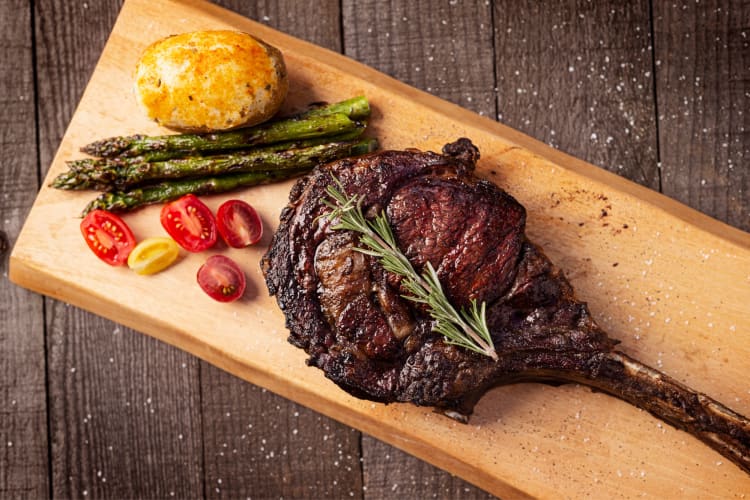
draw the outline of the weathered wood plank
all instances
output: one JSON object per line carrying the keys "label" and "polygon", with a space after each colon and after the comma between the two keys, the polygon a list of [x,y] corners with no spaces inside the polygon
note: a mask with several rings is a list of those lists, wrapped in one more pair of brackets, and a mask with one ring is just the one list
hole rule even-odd
{"label": "weathered wood plank", "polygon": [[38,188],[34,94],[32,11],[28,1],[13,0],[0,3],[0,90],[0,194],[0,328],[0,498],[46,498],[49,492],[43,310],[43,299],[8,282],[8,257]]}
{"label": "weathered wood plank", "polygon": [[[495,112],[492,27],[489,2],[416,2],[400,1],[384,2],[371,0],[367,1],[347,1],[343,3],[344,48],[347,55],[411,85],[487,116],[493,116]],[[492,496],[464,481],[368,436],[363,436],[362,447],[367,498],[484,498]]]}
{"label": "weathered wood plank", "polygon": [[[360,433],[335,421],[238,379],[207,364],[203,364],[201,370],[202,400],[206,493],[207,497],[300,498],[360,498],[362,494],[362,477],[360,459]],[[234,0],[223,0],[216,3],[250,18],[335,51],[341,51],[339,2],[329,1],[322,2],[272,1],[245,2]]]}
{"label": "weathered wood plank", "polygon": [[362,490],[361,468],[359,457],[359,432],[265,390],[236,378],[208,364],[202,364],[201,376],[203,391],[202,411],[204,424],[206,497],[250,498],[361,498]]}
{"label": "weathered wood plank", "polygon": [[[52,489],[53,496],[81,498],[85,496],[122,498],[179,496],[184,498],[200,496],[203,492],[198,371],[198,361],[184,353],[140,334],[53,300],[47,300],[47,328]],[[50,0],[36,4],[36,28],[39,101],[40,155],[43,169],[49,164],[119,12],[120,2],[71,2]]]}
{"label": "weathered wood plank", "polygon": [[750,4],[738,1],[715,0],[706,2],[654,2],[655,61],[659,119],[660,154],[664,193],[725,222],[745,230],[750,230],[750,170],[746,167],[750,153]]}
{"label": "weathered wood plank", "polygon": [[344,46],[345,54],[413,86],[485,115],[495,110],[494,89],[492,30],[490,9],[487,3],[444,2],[446,3],[395,1],[386,3],[369,0],[360,2],[348,1],[343,3]]}
{"label": "weathered wood plank", "polygon": [[519,2],[496,2],[494,12],[496,40],[496,63],[498,79],[498,120],[564,151],[654,189],[660,188],[657,160],[649,13],[649,2],[592,2],[581,0],[561,2],[538,2],[531,0]]}

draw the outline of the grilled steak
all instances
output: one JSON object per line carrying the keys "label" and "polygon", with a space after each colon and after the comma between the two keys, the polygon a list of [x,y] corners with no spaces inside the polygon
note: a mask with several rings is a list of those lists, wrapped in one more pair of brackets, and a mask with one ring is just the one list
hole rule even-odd
{"label": "grilled steak", "polygon": [[[617,343],[595,323],[585,303],[577,299],[567,279],[524,234],[525,210],[515,199],[491,183],[472,174],[480,152],[468,139],[445,145],[442,154],[412,150],[383,152],[334,162],[318,168],[295,184],[271,245],[261,264],[270,293],[275,295],[286,318],[290,342],[309,353],[308,363],[323,370],[327,377],[354,396],[382,402],[407,402],[434,407],[465,422],[479,398],[492,386],[523,381],[578,382],[615,395],[698,437],[750,472],[750,422],[724,406],[614,349]],[[433,330],[433,320],[421,306],[405,299],[399,278],[385,271],[374,257],[358,252],[359,237],[351,231],[333,229],[325,215],[331,210],[322,201],[335,176],[349,195],[360,195],[366,217],[385,211],[400,248],[419,272],[429,262],[436,270],[447,296],[455,306],[466,306],[473,299],[487,303],[487,321],[499,359],[493,359],[447,342]]]}

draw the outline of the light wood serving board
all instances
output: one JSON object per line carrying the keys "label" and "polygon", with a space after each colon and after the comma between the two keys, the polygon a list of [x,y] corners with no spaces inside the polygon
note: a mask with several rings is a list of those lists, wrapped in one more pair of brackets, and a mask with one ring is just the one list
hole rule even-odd
{"label": "light wood serving board", "polygon": [[[184,255],[170,270],[148,278],[100,263],[80,237],[78,214],[93,194],[64,192],[45,187],[51,178],[65,169],[64,161],[80,157],[78,147],[104,136],[138,133],[166,133],[139,113],[131,91],[133,66],[144,46],[166,35],[201,29],[231,28],[247,31],[279,47],[286,57],[291,83],[287,111],[314,101],[336,101],[365,93],[374,108],[371,133],[380,138],[383,148],[437,149],[460,136],[470,137],[483,152],[478,172],[511,192],[528,210],[527,232],[567,274],[602,326],[622,343],[622,350],[750,416],[750,236],[649,190],[548,147],[513,130],[403,84],[347,58],[293,38],[212,5],[196,1],[127,0],[10,258],[10,277],[15,283],[96,313],[175,345],[228,371],[401,448],[505,498],[526,497],[610,498],[646,495],[657,497],[740,497],[750,492],[750,476],[696,439],[619,400],[575,385],[556,387],[528,384],[493,389],[481,400],[469,425],[458,424],[427,409],[401,404],[387,406],[353,399],[324,378],[321,371],[305,366],[305,354],[287,343],[282,313],[265,289],[259,265],[292,182],[248,189],[230,196],[245,198],[258,209],[267,227],[261,244],[246,251],[222,249],[198,255]],[[240,302],[228,305],[213,302],[195,284],[195,271],[211,252],[233,256],[248,274],[249,290]],[[165,234],[159,223],[159,206],[125,216],[138,238]],[[214,210],[229,195],[205,198]]]}

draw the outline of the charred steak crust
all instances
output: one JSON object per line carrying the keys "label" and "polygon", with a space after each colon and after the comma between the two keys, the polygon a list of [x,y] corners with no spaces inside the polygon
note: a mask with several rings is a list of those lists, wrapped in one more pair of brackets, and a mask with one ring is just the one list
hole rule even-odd
{"label": "charred steak crust", "polygon": [[[317,168],[293,187],[288,205],[282,211],[280,225],[261,264],[269,292],[275,295],[286,317],[290,342],[308,352],[308,364],[321,368],[331,380],[356,397],[385,402],[409,402],[437,407],[451,416],[465,422],[479,398],[492,386],[522,381],[579,382],[621,398],[692,434],[750,472],[750,421],[708,397],[614,349],[616,343],[599,328],[564,276],[524,234],[525,210],[516,200],[493,184],[477,178],[473,172],[480,153],[468,139],[461,139],[444,147],[443,154],[417,151],[388,151],[334,162]],[[329,210],[322,202],[335,175],[349,195],[359,195],[368,218],[384,210],[400,247],[420,273],[428,261],[436,270],[448,297],[459,307],[474,299],[486,301],[488,323],[499,361],[451,344],[432,331],[433,322],[424,310],[404,298],[399,279],[385,271],[374,258],[356,251],[359,236],[347,231],[333,229],[325,216]]]}
{"label": "charred steak crust", "polygon": [[[408,401],[469,414],[478,398],[501,377],[515,378],[516,366],[522,367],[530,352],[587,352],[611,348],[613,342],[594,324],[584,303],[578,302],[565,278],[524,235],[525,210],[514,198],[491,183],[477,178],[473,173],[480,152],[467,138],[444,146],[443,154],[415,151],[389,151],[337,161],[318,168],[295,184],[271,245],[261,264],[270,293],[275,295],[286,319],[290,342],[309,353],[308,363],[324,370],[326,376],[355,396],[383,402]],[[429,262],[435,267],[450,300],[463,307],[473,298],[487,303],[490,328],[501,361],[496,363],[488,358],[445,342],[441,335],[432,332],[432,321],[425,312],[401,297],[398,278],[388,275],[373,258],[357,252],[358,239],[348,231],[333,231],[323,215],[330,210],[321,202],[334,176],[340,180],[348,193],[362,195],[364,213],[372,215],[385,210],[400,247],[419,271]]]}

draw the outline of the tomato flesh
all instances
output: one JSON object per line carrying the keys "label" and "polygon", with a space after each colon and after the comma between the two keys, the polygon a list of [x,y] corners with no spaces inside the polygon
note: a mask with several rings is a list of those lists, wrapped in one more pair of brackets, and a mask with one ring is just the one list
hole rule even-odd
{"label": "tomato flesh", "polygon": [[220,255],[212,255],[199,269],[197,275],[197,280],[200,287],[212,298],[220,302],[231,302],[237,299],[243,295],[246,287],[246,280],[245,275],[236,262],[226,256]]}
{"label": "tomato flesh", "polygon": [[199,252],[212,247],[217,242],[217,231],[216,220],[210,209],[194,195],[189,194],[165,205],[162,209],[160,217],[161,223],[169,235],[183,248],[192,252]]}
{"label": "tomato flesh", "polygon": [[222,238],[230,247],[241,248],[257,243],[261,238],[263,234],[263,227],[261,219],[253,207],[244,201],[243,200],[229,200],[222,204],[217,211],[217,225],[218,231]]}
{"label": "tomato flesh", "polygon": [[121,266],[125,264],[129,255],[135,246],[135,239],[132,232],[128,226],[119,216],[104,210],[93,210],[86,215],[80,225],[81,232],[88,246],[98,258],[112,266]]}
{"label": "tomato flesh", "polygon": [[130,254],[127,260],[128,266],[136,273],[142,275],[154,274],[170,266],[177,258],[179,254],[179,249],[177,244],[173,239],[166,237],[152,237],[145,239],[137,244]]}

